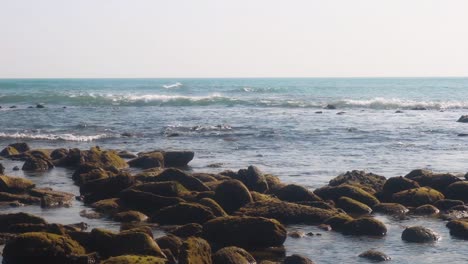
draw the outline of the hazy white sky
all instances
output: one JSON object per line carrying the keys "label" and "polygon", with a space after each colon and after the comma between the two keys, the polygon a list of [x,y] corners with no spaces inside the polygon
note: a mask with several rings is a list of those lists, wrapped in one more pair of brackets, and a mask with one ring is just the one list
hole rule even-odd
{"label": "hazy white sky", "polygon": [[27,77],[312,77],[351,76],[468,76],[468,0],[231,0],[0,0],[0,77],[6,78]]}

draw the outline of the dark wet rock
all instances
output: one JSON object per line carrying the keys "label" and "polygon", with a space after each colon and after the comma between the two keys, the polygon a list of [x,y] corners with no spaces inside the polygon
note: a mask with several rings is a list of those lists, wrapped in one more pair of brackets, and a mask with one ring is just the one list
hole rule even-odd
{"label": "dark wet rock", "polygon": [[130,189],[122,191],[119,195],[120,200],[125,206],[134,210],[137,210],[150,215],[154,213],[160,209],[180,203],[185,202],[185,200],[180,198],[174,197],[168,197],[156,195],[148,192],[144,192],[136,190]]}
{"label": "dark wet rock", "polygon": [[316,195],[302,186],[293,184],[289,184],[273,192],[276,196],[278,198],[281,200],[290,202],[307,201],[321,201],[321,198]]}
{"label": "dark wet rock", "polygon": [[446,199],[442,199],[434,203],[435,206],[441,210],[447,210],[454,206],[459,205],[463,205],[464,203],[463,201],[459,200]]}
{"label": "dark wet rock", "polygon": [[126,211],[115,214],[113,217],[114,220],[120,222],[142,222],[147,220],[148,218],[149,217],[140,212],[131,210],[132,211]]}
{"label": "dark wet rock", "polygon": [[224,210],[217,202],[210,198],[204,198],[200,200],[199,201],[198,203],[207,207],[210,208],[213,213],[216,217],[223,216],[227,216],[227,214]]}
{"label": "dark wet rock", "polygon": [[415,110],[420,111],[427,110],[427,108],[425,107],[418,106],[416,107],[411,108],[411,110]]}
{"label": "dark wet rock", "polygon": [[13,143],[8,145],[8,146],[13,148],[17,150],[19,153],[23,153],[27,151],[31,150],[31,149],[27,143],[21,142],[17,142],[19,143]]}
{"label": "dark wet rock", "polygon": [[135,184],[135,180],[132,176],[124,175],[119,175],[117,176],[88,182],[80,186],[80,194],[84,196],[86,203],[92,203],[100,200],[117,197],[118,194],[123,190]]}
{"label": "dark wet rock", "polygon": [[409,210],[404,206],[400,204],[396,203],[381,203],[373,207],[374,212],[379,213],[391,215],[402,215],[406,214]]}
{"label": "dark wet rock", "polygon": [[17,166],[15,166],[11,169],[14,171],[17,171],[21,169]]}
{"label": "dark wet rock", "polygon": [[151,256],[133,255],[121,255],[123,256],[118,256],[109,258],[99,263],[104,264],[168,264],[167,259],[158,257]]}
{"label": "dark wet rock", "polygon": [[18,233],[39,232],[44,232],[56,234],[61,235],[65,235],[66,231],[63,225],[59,224],[36,224],[24,223],[20,223],[18,224],[14,224],[9,226],[8,231],[8,233]]}
{"label": "dark wet rock", "polygon": [[414,209],[413,213],[417,215],[424,215],[428,216],[429,215],[434,215],[439,213],[440,212],[438,208],[432,205],[428,204],[420,206],[415,209]]}
{"label": "dark wet rock", "polygon": [[462,115],[457,121],[457,122],[468,123],[468,115]]}
{"label": "dark wet rock", "polygon": [[97,167],[93,165],[84,164],[79,166],[72,176],[72,178],[78,186],[92,181],[108,178],[113,174],[99,167]]}
{"label": "dark wet rock", "polygon": [[460,133],[456,135],[459,137],[468,137],[468,133]]}
{"label": "dark wet rock", "polygon": [[164,258],[166,257],[154,240],[148,235],[142,232],[133,232],[125,231],[118,234],[102,229],[93,229],[91,232],[91,237],[93,246],[98,253],[104,257],[116,256],[129,254],[154,256]]}
{"label": "dark wet rock", "polygon": [[68,153],[68,149],[62,148],[61,148],[53,150],[50,154],[50,158],[54,160],[60,159],[66,157]]}
{"label": "dark wet rock", "polygon": [[349,171],[334,178],[329,182],[329,186],[336,186],[344,184],[355,185],[362,188],[362,185],[366,187],[371,188],[376,192],[381,191],[386,179],[384,176],[377,175],[372,173],[367,173],[364,171],[352,170],[354,171]]}
{"label": "dark wet rock", "polygon": [[397,110],[397,111],[394,112],[396,113],[405,113],[401,110]]}
{"label": "dark wet rock", "polygon": [[237,174],[233,178],[238,180],[245,184],[249,190],[254,191],[261,193],[268,191],[268,184],[263,174],[260,170],[260,169],[255,166],[250,166],[246,169],[243,169],[239,170]]}
{"label": "dark wet rock", "polygon": [[153,233],[153,229],[154,225],[152,225],[140,222],[129,222],[125,223],[121,223],[120,228],[120,232],[122,233],[139,232],[147,234],[149,236],[154,239]]}
{"label": "dark wet rock", "polygon": [[461,239],[468,240],[468,220],[453,220],[449,222],[448,222],[446,226],[448,227],[450,231],[450,235]]}
{"label": "dark wet rock", "polygon": [[203,231],[203,228],[200,224],[194,223],[184,225],[180,226],[168,230],[168,233],[172,234],[178,237],[185,238],[193,236],[196,237],[201,236]]}
{"label": "dark wet rock", "polygon": [[0,192],[17,193],[22,193],[34,187],[35,185],[33,182],[27,179],[23,178],[6,176],[7,175],[0,175]]}
{"label": "dark wet rock", "polygon": [[369,260],[379,262],[383,261],[387,261],[391,260],[391,257],[382,252],[374,250],[369,250],[360,254],[359,257],[368,259]]}
{"label": "dark wet rock", "polygon": [[407,178],[401,177],[392,177],[388,179],[387,180],[383,186],[383,192],[387,194],[393,194],[402,191],[417,188],[421,187],[420,186],[417,182]]}
{"label": "dark wet rock", "polygon": [[237,246],[246,249],[266,248],[273,246],[281,246],[285,241],[287,234],[285,227],[277,221],[273,219],[269,219],[261,217],[219,217],[208,222],[203,225],[203,230],[204,236],[209,242],[221,247],[232,246]]}
{"label": "dark wet rock", "polygon": [[124,159],[132,159],[137,158],[137,155],[133,154],[133,153],[126,151],[120,151],[116,154],[120,157]]}
{"label": "dark wet rock", "polygon": [[183,242],[180,238],[174,235],[167,235],[156,239],[157,244],[158,244],[161,249],[166,249],[170,250],[175,257],[178,258],[181,246],[182,246]]}
{"label": "dark wet rock", "polygon": [[428,170],[421,169],[417,170],[413,170],[404,177],[413,180],[419,183],[420,186],[427,186],[442,192],[451,184],[455,182],[461,181],[461,179],[451,174],[447,173],[435,173]]}
{"label": "dark wet rock", "polygon": [[265,179],[269,187],[269,192],[274,192],[274,191],[279,189],[285,186],[285,184],[281,182],[281,180],[276,176],[268,174],[264,174]]}
{"label": "dark wet rock", "polygon": [[337,200],[336,205],[337,207],[342,209],[349,214],[370,214],[372,211],[372,209],[366,205],[360,202],[350,198],[346,197],[342,196],[344,197],[341,197]]}
{"label": "dark wet rock", "polygon": [[377,205],[379,201],[376,197],[360,188],[355,186],[349,185],[343,184],[345,185],[333,186],[326,186],[315,190],[314,193],[323,199],[337,201],[340,197],[345,196],[358,201],[367,205],[370,207]]}
{"label": "dark wet rock", "polygon": [[371,236],[376,236],[378,237],[385,236],[387,232],[386,226],[380,221],[374,218],[370,218],[366,217],[367,218],[361,218],[352,220],[346,223],[344,227],[344,232],[348,234],[360,236],[362,235]]}
{"label": "dark wet rock", "polygon": [[237,210],[243,206],[253,201],[250,193],[247,187],[241,182],[237,180],[227,180],[218,185],[215,192],[215,200],[227,213],[231,213]]}
{"label": "dark wet rock", "polygon": [[300,255],[294,254],[285,258],[283,264],[314,264],[314,262],[308,258]]}
{"label": "dark wet rock", "polygon": [[120,169],[128,167],[128,165],[123,159],[119,157],[115,151],[109,150],[102,150],[98,147],[93,147],[89,149],[91,150],[82,151],[78,149],[70,149],[65,157],[54,161],[54,165],[62,167],[77,167],[83,164],[91,164],[97,167],[105,169],[114,168]]}
{"label": "dark wet rock", "polygon": [[434,242],[438,240],[439,240],[440,236],[436,233],[430,229],[420,226],[412,226],[414,227],[409,227],[404,230],[402,234],[402,239],[407,242],[423,243],[428,242]]}
{"label": "dark wet rock", "polygon": [[0,233],[8,232],[8,230],[11,225],[18,224],[46,224],[46,222],[43,218],[37,217],[37,216],[25,213],[12,213],[10,214],[0,214]]}
{"label": "dark wet rock", "polygon": [[322,111],[316,111],[315,114],[322,114],[324,112]]}
{"label": "dark wet rock", "polygon": [[427,204],[432,204],[439,200],[441,200],[445,198],[443,194],[434,189],[427,187],[422,187],[403,191],[393,194],[392,199],[397,203],[407,206],[413,206],[415,207]]}
{"label": "dark wet rock", "polygon": [[122,210],[122,204],[119,198],[111,198],[107,199],[101,200],[91,204],[91,207],[95,209],[96,211],[108,214],[114,214]]}
{"label": "dark wet rock", "polygon": [[5,166],[4,168],[3,164],[0,163],[0,175],[4,174],[5,170]]}
{"label": "dark wet rock", "polygon": [[42,109],[40,108],[45,108],[45,105],[41,104],[37,104],[36,107],[37,108]]}
{"label": "dark wet rock", "polygon": [[56,207],[70,207],[74,199],[74,194],[65,192],[52,190],[51,188],[33,188],[28,191],[29,194],[33,196],[41,198],[41,207],[45,208]]}
{"label": "dark wet rock", "polygon": [[324,108],[327,109],[332,110],[337,109],[336,106],[329,104]]}
{"label": "dark wet rock", "polygon": [[339,115],[343,115],[347,112],[343,111],[339,111],[341,112],[338,112],[335,114]]}
{"label": "dark wet rock", "polygon": [[180,249],[179,260],[178,264],[196,264],[200,263],[207,264],[212,264],[211,252],[211,248],[207,241],[203,239],[199,238],[191,237],[185,241]]}
{"label": "dark wet rock", "polygon": [[20,154],[14,147],[8,146],[7,147],[3,149],[0,153],[0,156],[4,157],[8,157]]}
{"label": "dark wet rock", "polygon": [[22,167],[22,170],[27,171],[46,171],[51,169],[55,166],[54,165],[51,161],[46,159],[30,156],[29,159],[28,157]]}
{"label": "dark wet rock", "polygon": [[190,161],[194,158],[194,152],[192,151],[165,151],[163,152],[165,164],[166,167],[182,167],[187,166]]}
{"label": "dark wet rock", "polygon": [[18,107],[14,105],[9,107],[9,108],[13,109]]}
{"label": "dark wet rock", "polygon": [[45,263],[74,263],[73,259],[78,255],[83,255],[86,253],[84,248],[77,242],[65,236],[42,232],[32,232],[28,233],[22,234],[8,241],[3,251],[3,259],[4,263],[14,264]]}
{"label": "dark wet rock", "polygon": [[150,221],[158,223],[164,225],[174,224],[178,224],[197,223],[202,224],[210,220],[215,218],[214,214],[208,207],[193,203],[180,203],[175,205],[167,207],[161,209],[151,216]]}
{"label": "dark wet rock", "polygon": [[175,181],[181,184],[187,189],[191,191],[195,191],[199,192],[210,191],[210,190],[203,182],[196,178],[178,169],[170,168],[166,169],[154,177],[148,177],[146,181],[154,182],[158,182]]}
{"label": "dark wet rock", "polygon": [[468,181],[460,181],[451,184],[447,187],[444,193],[447,197],[449,199],[461,200],[465,202],[468,202]]}
{"label": "dark wet rock", "polygon": [[28,194],[15,194],[4,192],[0,192],[0,202],[19,202],[23,204],[30,204],[28,205],[37,204],[41,204],[41,198],[35,197]]}
{"label": "dark wet rock", "polygon": [[324,209],[331,210],[336,209],[333,201],[310,201],[312,202],[305,201],[301,201],[299,202],[295,202],[295,203],[312,207]]}
{"label": "dark wet rock", "polygon": [[152,182],[140,184],[130,187],[131,190],[135,190],[150,193],[161,196],[170,197],[179,197],[183,195],[181,194],[188,192],[188,191],[184,186],[179,183],[175,181],[168,181],[166,182]]}
{"label": "dark wet rock", "polygon": [[212,256],[213,264],[255,264],[256,260],[248,252],[241,248],[237,247],[226,247],[219,250]]}
{"label": "dark wet rock", "polygon": [[143,155],[129,161],[128,160],[128,164],[132,167],[146,169],[158,167],[164,167],[164,157],[162,153],[158,152],[151,152],[153,153]]}
{"label": "dark wet rock", "polygon": [[339,213],[333,210],[328,210],[291,203],[280,201],[262,201],[260,202],[253,202],[243,207],[235,213],[235,215],[242,216],[248,216],[272,218],[277,220],[285,224],[298,224],[302,223],[309,224],[320,224],[325,220]]}

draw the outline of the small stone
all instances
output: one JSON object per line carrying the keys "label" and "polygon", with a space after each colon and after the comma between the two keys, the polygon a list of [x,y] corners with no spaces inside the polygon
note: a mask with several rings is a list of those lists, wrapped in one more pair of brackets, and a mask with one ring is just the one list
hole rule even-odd
{"label": "small stone", "polygon": [[322,111],[316,111],[315,114],[322,114],[324,112]]}
{"label": "small stone", "polygon": [[38,104],[37,103],[36,108],[44,108],[46,107],[42,104]]}
{"label": "small stone", "polygon": [[402,234],[402,240],[409,242],[421,243],[430,242],[434,242],[440,239],[440,236],[436,233],[430,229],[420,226],[412,226],[414,227],[409,227],[404,230]]}
{"label": "small stone", "polygon": [[381,261],[386,261],[391,260],[391,257],[382,252],[374,250],[369,250],[360,254],[359,257],[368,259],[374,261],[380,262]]}
{"label": "small stone", "polygon": [[289,233],[288,232],[289,237],[296,238],[301,238],[305,236],[304,232],[298,231],[293,231]]}
{"label": "small stone", "polygon": [[15,166],[11,169],[14,171],[18,171],[21,169],[17,166]]}
{"label": "small stone", "polygon": [[462,115],[457,121],[457,122],[468,123],[468,115]]}

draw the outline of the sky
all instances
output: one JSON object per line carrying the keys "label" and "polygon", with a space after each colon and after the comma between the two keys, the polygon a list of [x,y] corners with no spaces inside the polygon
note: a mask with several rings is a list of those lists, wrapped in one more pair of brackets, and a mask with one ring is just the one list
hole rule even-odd
{"label": "sky", "polygon": [[223,0],[0,0],[0,78],[90,78],[187,77],[299,77],[468,76],[468,0],[462,0]]}

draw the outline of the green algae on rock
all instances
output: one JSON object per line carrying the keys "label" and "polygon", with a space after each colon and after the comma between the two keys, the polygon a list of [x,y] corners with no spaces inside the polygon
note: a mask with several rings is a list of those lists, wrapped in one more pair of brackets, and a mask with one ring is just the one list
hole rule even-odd
{"label": "green algae on rock", "polygon": [[406,206],[413,206],[415,207],[427,204],[432,204],[437,201],[445,198],[443,194],[436,190],[428,187],[419,187],[421,188],[416,188],[403,191],[393,194],[392,198],[393,198],[394,202],[399,203]]}
{"label": "green algae on rock", "polygon": [[256,260],[249,253],[243,249],[238,247],[225,247],[219,250],[212,256],[213,264],[255,264]]}
{"label": "green algae on rock", "polygon": [[183,244],[180,249],[179,258],[179,264],[212,264],[211,253],[211,248],[207,241],[201,238],[189,237]]}
{"label": "green algae on rock", "polygon": [[192,203],[179,203],[174,205],[166,207],[161,209],[151,216],[150,221],[158,223],[163,225],[176,224],[180,224],[197,223],[202,224],[210,220],[215,218],[215,216],[211,210],[211,209],[207,207],[200,204]]}
{"label": "green algae on rock", "polygon": [[166,259],[152,256],[138,255],[121,255],[123,256],[118,256],[109,258],[101,262],[101,264],[166,264],[168,263]]}
{"label": "green algae on rock", "polygon": [[345,184],[344,185],[334,186],[335,187],[330,186],[326,186],[315,190],[314,193],[323,199],[328,199],[336,201],[341,197],[344,196],[351,198],[367,205],[370,207],[377,205],[379,201],[376,197],[359,187]]}
{"label": "green algae on rock", "polygon": [[336,205],[337,207],[343,209],[346,213],[351,214],[370,214],[372,211],[372,209],[366,205],[360,202],[355,200],[348,197],[342,196],[344,197],[341,197],[337,200]]}
{"label": "green algae on rock", "polygon": [[253,201],[250,193],[247,187],[241,182],[237,180],[227,180],[218,185],[216,189],[215,194],[214,200],[219,203],[224,210],[229,214],[237,210],[243,206]]}

